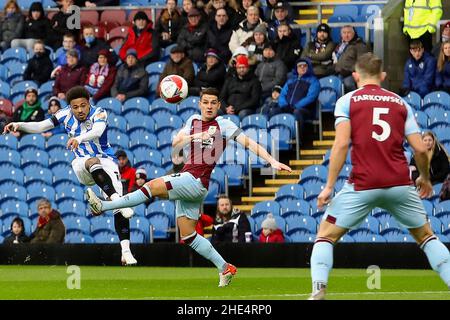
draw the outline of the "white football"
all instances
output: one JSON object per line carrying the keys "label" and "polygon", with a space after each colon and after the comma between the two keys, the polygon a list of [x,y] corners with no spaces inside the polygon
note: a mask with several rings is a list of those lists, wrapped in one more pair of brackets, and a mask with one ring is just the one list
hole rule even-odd
{"label": "white football", "polygon": [[188,95],[188,86],[187,82],[183,77],[176,75],[168,75],[161,81],[160,86],[160,95],[166,102],[171,103],[178,103],[185,99]]}

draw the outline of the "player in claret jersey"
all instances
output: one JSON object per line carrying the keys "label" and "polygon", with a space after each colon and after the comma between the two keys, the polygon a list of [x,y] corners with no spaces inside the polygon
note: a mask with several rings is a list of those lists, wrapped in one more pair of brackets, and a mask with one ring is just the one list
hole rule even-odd
{"label": "player in claret jersey", "polygon": [[[411,107],[395,94],[380,87],[381,82],[385,79],[386,73],[382,72],[382,61],[370,52],[358,58],[353,75],[358,85],[358,90],[349,93],[338,100],[335,110],[336,137],[331,152],[327,184],[317,199],[320,208],[329,203],[320,226],[311,256],[311,271],[313,286],[311,300],[324,299],[329,275],[333,261],[333,245],[350,229],[356,228],[365,218],[374,207],[380,207],[388,211],[404,226],[408,229],[428,258],[431,266],[450,287],[450,253],[434,234],[426,218],[424,207],[420,198],[431,196],[432,188],[429,178],[429,162],[425,145],[422,142],[419,128],[415,120]],[[333,200],[331,198],[336,180],[344,164],[350,142],[352,143],[351,158],[353,167],[349,179]],[[409,175],[408,164],[403,151],[404,137],[414,150],[420,176],[416,181],[417,191],[414,187]]]}
{"label": "player in claret jersey", "polygon": [[219,287],[227,286],[237,270],[232,264],[226,262],[213,247],[210,242],[195,232],[195,228],[198,220],[202,203],[208,191],[210,175],[227,144],[228,140],[233,139],[265,160],[271,165],[273,169],[292,171],[289,167],[277,161],[262,147],[242,133],[242,130],[231,121],[216,115],[221,105],[218,98],[219,92],[215,89],[209,88],[201,91],[199,104],[201,111],[201,115],[193,115],[188,119],[186,124],[174,138],[172,145],[175,150],[179,150],[185,146],[190,144],[190,156],[180,173],[165,176],[153,180],[145,184],[141,189],[113,201],[101,201],[91,190],[87,189],[87,198],[92,211],[97,214],[103,211],[135,206],[145,202],[153,197],[166,198],[176,201],[176,209],[177,223],[180,230],[182,240],[201,255],[215,264],[219,271],[220,280]]}

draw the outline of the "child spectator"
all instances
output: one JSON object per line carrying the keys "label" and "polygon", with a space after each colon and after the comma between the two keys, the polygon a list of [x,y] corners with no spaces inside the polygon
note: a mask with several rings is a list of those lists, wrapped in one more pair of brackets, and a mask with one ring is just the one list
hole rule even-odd
{"label": "child spectator", "polygon": [[440,51],[437,63],[436,82],[436,88],[439,90],[443,90],[450,94],[450,41],[446,41],[441,46]]}
{"label": "child spectator", "polygon": [[68,33],[63,36],[63,49],[62,51],[57,58],[57,60],[56,64],[61,67],[67,64],[67,52],[73,49],[77,51],[78,55],[78,57],[81,57],[81,53],[79,48],[77,47],[76,42],[75,36],[71,33]]}
{"label": "child spectator", "polygon": [[20,39],[22,36],[24,28],[24,17],[21,12],[20,8],[15,0],[9,0],[6,4],[4,8],[4,13],[3,17],[0,22],[0,46],[3,51],[10,48],[12,39]]}
{"label": "child spectator", "polygon": [[28,60],[28,63],[23,75],[23,80],[31,80],[36,82],[39,86],[46,82],[50,80],[51,75],[53,68],[53,63],[49,56],[50,54],[49,50],[45,48],[44,42],[40,40],[36,40],[34,44],[34,56]]}
{"label": "child spectator", "polygon": [[284,235],[282,230],[278,228],[276,221],[273,216],[273,214],[269,213],[266,218],[262,223],[261,225],[262,229],[259,240],[260,243],[284,243],[285,241]]}
{"label": "child spectator", "polygon": [[98,52],[97,62],[90,67],[86,82],[85,88],[88,90],[91,95],[94,102],[96,102],[103,98],[110,96],[110,91],[114,83],[117,72],[115,65],[111,61],[111,53],[107,49],[103,49]]}
{"label": "child spectator", "polygon": [[[54,96],[49,99],[48,104],[48,112],[46,116],[46,118],[50,118],[54,115],[61,109],[61,105],[60,102],[57,97]],[[58,126],[54,128],[41,134],[45,137],[48,138],[53,135],[63,133],[65,133],[65,130],[63,126]]]}
{"label": "child spectator", "polygon": [[283,110],[279,108],[278,102],[282,87],[278,85],[275,85],[272,90],[271,96],[266,98],[263,105],[259,109],[258,108],[256,113],[260,113],[261,114],[266,115],[267,119],[269,119],[273,116],[275,115],[283,112]]}
{"label": "child spectator", "polygon": [[30,241],[29,237],[25,234],[24,224],[23,220],[19,217],[17,217],[12,221],[10,229],[11,234],[4,239],[3,244],[9,245],[14,244],[22,243],[26,243]]}

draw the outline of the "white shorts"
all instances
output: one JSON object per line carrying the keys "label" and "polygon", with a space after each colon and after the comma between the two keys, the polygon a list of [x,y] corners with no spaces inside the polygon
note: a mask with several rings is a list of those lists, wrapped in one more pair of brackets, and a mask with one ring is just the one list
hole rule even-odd
{"label": "white shorts", "polygon": [[[114,187],[117,193],[121,196],[123,195],[123,187],[121,182],[121,178],[118,166],[114,161],[108,158],[98,158],[102,166],[104,171],[109,175],[112,181]],[[85,168],[85,163],[90,157],[76,157],[72,162],[72,167],[80,183],[87,186],[97,185],[96,184],[90,172]],[[107,195],[102,191],[103,196],[106,200]]]}

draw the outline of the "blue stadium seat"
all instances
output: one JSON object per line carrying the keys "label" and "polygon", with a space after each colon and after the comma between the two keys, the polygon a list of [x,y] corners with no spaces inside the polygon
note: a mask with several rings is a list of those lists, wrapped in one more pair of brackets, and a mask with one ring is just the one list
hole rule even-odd
{"label": "blue stadium seat", "polygon": [[358,228],[361,228],[366,229],[375,234],[379,234],[380,230],[380,223],[377,218],[376,218],[372,216],[367,216],[362,223]]}
{"label": "blue stadium seat", "polygon": [[255,221],[252,217],[248,216],[247,217],[247,218],[249,222],[252,234],[253,234],[253,237],[255,237],[258,230],[256,229],[256,225]]}
{"label": "blue stadium seat", "polygon": [[180,129],[183,125],[183,121],[179,116],[175,115],[171,115],[167,116],[167,114],[163,114],[155,113],[153,117],[155,121],[155,127],[156,133],[158,133],[165,129],[169,128],[174,129]]}
{"label": "blue stadium seat", "polygon": [[22,63],[26,63],[28,59],[27,52],[25,48],[21,47],[18,47],[14,48],[9,48],[4,51],[1,58],[2,63],[5,63],[9,61],[17,61]]}
{"label": "blue stadium seat", "polygon": [[245,130],[249,128],[262,129],[266,129],[268,124],[268,120],[267,117],[261,114],[252,114],[254,115],[249,115],[243,118],[241,124],[242,131],[243,130]]}
{"label": "blue stadium seat", "polygon": [[65,200],[59,203],[57,207],[58,207],[58,211],[62,214],[72,213],[83,216],[87,216],[86,215],[87,208],[85,203],[80,201],[74,200],[70,199],[72,200]]}
{"label": "blue stadium seat", "polygon": [[157,135],[158,144],[158,148],[160,149],[167,146],[171,146],[172,144],[173,136],[175,136],[177,132],[172,128],[167,128],[159,131]]}
{"label": "blue stadium seat", "polygon": [[130,239],[131,243],[141,244],[146,243],[146,238],[144,232],[138,229],[130,229]]}
{"label": "blue stadium seat", "polygon": [[26,201],[27,199],[27,190],[22,186],[12,181],[8,181],[6,182],[2,182],[0,186],[0,203],[2,203],[8,200],[17,200]]}
{"label": "blue stadium seat", "polygon": [[15,61],[11,60],[4,63],[7,67],[9,70],[9,76],[7,80],[7,82],[13,85],[17,82],[19,82],[23,80],[23,74],[28,64],[17,61]]}
{"label": "blue stadium seat", "polygon": [[429,120],[428,116],[425,112],[416,110],[413,112],[417,122],[420,128],[424,128],[424,129],[428,127]]}
{"label": "blue stadium seat", "polygon": [[159,83],[159,77],[161,77],[157,74],[153,74],[155,75],[150,75],[148,79],[149,92],[156,92],[157,87]]}
{"label": "blue stadium seat", "polygon": [[114,115],[116,114],[109,116],[108,122],[111,128],[112,128],[125,132],[127,131],[127,120],[123,117],[119,115]]}
{"label": "blue stadium seat", "polygon": [[224,170],[219,167],[215,167],[211,173],[210,180],[217,182],[219,184],[220,188],[221,191],[225,191],[225,174]]}
{"label": "blue stadium seat", "polygon": [[32,183],[27,186],[27,188],[28,200],[27,198],[28,203],[37,199],[45,198],[49,200],[50,201],[54,201],[55,199],[55,192],[54,188],[50,185],[42,183],[37,181]]}
{"label": "blue stadium seat", "polygon": [[30,165],[37,165],[47,167],[49,162],[49,157],[46,151],[41,149],[38,149],[33,147],[29,147],[24,149],[20,153],[22,161],[22,166],[20,166],[24,169]]}
{"label": "blue stadium seat", "polygon": [[72,168],[72,167],[66,164],[58,164],[51,168],[54,178],[54,186],[58,185],[59,183],[68,181],[77,184],[79,184],[78,178],[76,177],[75,173]]}
{"label": "blue stadium seat", "polygon": [[10,86],[7,82],[3,81],[0,81],[0,97],[7,98],[7,100],[10,96]]}
{"label": "blue stadium seat", "polygon": [[19,153],[15,150],[10,149],[5,147],[0,147],[0,165],[5,164],[9,164],[19,168],[21,164],[21,157]]}
{"label": "blue stadium seat", "polygon": [[448,236],[450,236],[450,213],[446,214],[444,214],[439,217],[440,220],[442,224],[442,228],[443,232],[442,233]]}
{"label": "blue stadium seat", "polygon": [[147,99],[143,97],[137,97],[126,100],[123,105],[123,110],[130,110],[135,109],[144,113],[146,115],[149,111],[149,103]]}
{"label": "blue stadium seat", "polygon": [[427,200],[422,200],[422,202],[424,206],[425,210],[427,214],[428,215],[430,216],[435,215],[434,212],[434,206],[432,202]]}
{"label": "blue stadium seat", "polygon": [[429,222],[434,233],[438,234],[442,232],[442,223],[440,219],[436,217],[432,216],[428,216],[427,218]]}
{"label": "blue stadium seat", "polygon": [[65,243],[74,244],[90,244],[94,243],[94,238],[93,238],[89,235],[78,232],[70,232],[66,234],[65,239]]}
{"label": "blue stadium seat", "polygon": [[143,129],[149,132],[154,132],[155,128],[155,122],[153,118],[147,115],[145,115],[141,112],[136,110],[132,110],[132,111],[126,113],[125,116],[126,121],[127,119],[128,125],[128,132],[130,132],[137,129]]}
{"label": "blue stadium seat", "polygon": [[24,201],[22,201],[14,199],[10,199],[2,203],[0,207],[1,213],[2,211],[2,216],[11,214],[15,214],[20,216],[23,217],[28,217],[29,212],[29,208],[28,204]]}
{"label": "blue stadium seat", "polygon": [[157,74],[157,75],[161,74],[165,67],[166,63],[161,61],[159,61],[151,63],[145,67],[146,70],[149,75],[153,75]]}
{"label": "blue stadium seat", "polygon": [[150,225],[148,221],[145,217],[135,217],[132,219],[130,219],[130,229],[136,229],[141,231],[145,237],[145,239],[147,242],[150,238]]}
{"label": "blue stadium seat", "polygon": [[429,124],[428,129],[432,129],[437,126],[450,124],[450,110],[446,110],[442,108],[434,109],[433,108],[433,112],[429,112],[431,108],[427,108],[426,111],[429,117]]}
{"label": "blue stadium seat", "polygon": [[417,110],[421,109],[422,105],[422,100],[421,96],[417,93],[413,91],[410,91],[407,96],[402,97],[402,99],[406,101],[410,106]]}
{"label": "blue stadium seat", "polygon": [[141,204],[135,207],[133,207],[134,212],[135,216],[139,216],[142,217],[146,215],[146,208],[147,208],[145,204]]}
{"label": "blue stadium seat", "polygon": [[42,84],[41,85],[39,88],[39,98],[42,100],[46,100],[44,99],[47,95],[51,95],[53,93],[53,89],[55,81],[56,80],[50,80]]}
{"label": "blue stadium seat", "polygon": [[147,214],[162,212],[169,216],[170,219],[174,224],[175,220],[175,207],[174,202],[167,200],[157,200],[149,205],[147,208]]}
{"label": "blue stadium seat", "polygon": [[298,212],[291,212],[283,216],[284,220],[285,219],[287,226],[287,231],[289,231],[298,228],[304,228],[305,224],[302,220],[303,217],[306,217],[311,218]]}
{"label": "blue stadium seat", "polygon": [[98,101],[96,106],[119,115],[122,113],[122,103],[118,100],[115,98],[109,97],[111,98],[104,98],[99,101]]}
{"label": "blue stadium seat", "polygon": [[339,5],[339,4],[334,7],[333,16],[349,16],[353,18],[354,20],[358,15],[358,7],[355,5]]}
{"label": "blue stadium seat", "polygon": [[269,120],[268,128],[271,129],[277,128],[281,126],[289,128],[292,140],[295,136],[296,130],[296,126],[297,126],[295,117],[291,114],[286,113],[282,113],[271,117]]}
{"label": "blue stadium seat", "polygon": [[231,186],[241,186],[243,183],[244,173],[244,169],[242,165],[236,164],[227,164],[222,167],[222,168],[225,172],[228,178],[228,185]]}
{"label": "blue stadium seat", "polygon": [[435,215],[438,217],[440,217],[444,215],[450,214],[450,200],[446,200],[448,201],[439,202],[435,207]]}
{"label": "blue stadium seat", "polygon": [[118,148],[119,149],[128,149],[130,139],[129,139],[128,135],[118,130],[114,129],[110,129],[108,132],[108,136],[110,144],[114,147]]}
{"label": "blue stadium seat", "polygon": [[7,147],[11,149],[16,150],[18,145],[18,139],[14,136],[9,134],[7,135],[0,135],[0,146],[3,147]]}
{"label": "blue stadium seat", "polygon": [[[3,216],[2,218],[2,222],[0,225],[3,224],[2,231],[3,232],[10,230],[11,224],[13,220],[18,216],[14,214],[9,214],[11,215]],[[24,230],[26,234],[31,234],[33,227],[32,228],[33,225],[29,218],[23,215],[19,217],[24,221]]]}
{"label": "blue stadium seat", "polygon": [[386,239],[382,236],[377,234],[373,234],[373,233],[367,231],[367,229],[357,229],[357,230],[349,232],[349,233],[355,241],[355,242],[364,243],[386,243]]}
{"label": "blue stadium seat", "polygon": [[171,114],[175,114],[176,112],[176,105],[168,103],[163,99],[161,98],[156,98],[150,105],[149,110],[149,114],[153,116],[154,113],[161,112],[165,112]]}
{"label": "blue stadium seat", "polygon": [[198,105],[200,98],[199,96],[189,96],[181,102],[178,106],[178,111],[180,111],[186,108],[194,108],[198,110],[199,110],[199,105]]}
{"label": "blue stadium seat", "polygon": [[201,115],[200,114],[200,110],[197,108],[186,108],[178,112],[177,115],[182,119],[185,124],[189,118],[195,114]]}
{"label": "blue stadium seat", "polygon": [[240,122],[240,118],[236,115],[223,115],[222,117],[225,119],[227,119],[233,122],[237,127],[241,127]]}
{"label": "blue stadium seat", "polygon": [[129,135],[130,137],[130,142],[129,142],[131,150],[136,150],[142,148],[146,148],[157,149],[158,143],[158,141],[156,135],[144,129],[140,128],[135,130]]}
{"label": "blue stadium seat", "polygon": [[120,242],[118,237],[117,234],[111,231],[107,230],[103,230],[96,233],[92,233],[95,244],[96,243],[101,244],[99,243],[108,244],[116,244]]}
{"label": "blue stadium seat", "polygon": [[169,236],[170,220],[169,216],[162,212],[158,212],[154,213],[150,213],[148,216],[148,221],[153,231],[153,235],[154,239],[167,239]]}
{"label": "blue stadium seat", "polygon": [[291,213],[299,213],[303,215],[309,216],[310,214],[310,204],[304,200],[288,200],[282,203],[280,211],[281,215],[281,216],[285,217],[287,215]]}
{"label": "blue stadium seat", "polygon": [[244,165],[244,168],[247,168],[248,162],[248,151],[244,149],[241,145],[234,143],[232,143],[228,142],[227,146],[224,151],[220,159],[219,158],[219,163],[228,164],[237,164]]}
{"label": "blue stadium seat", "polygon": [[96,216],[98,217],[93,217],[90,219],[91,231],[93,233],[97,232],[100,230],[106,230],[115,231],[115,228],[114,217],[104,216]]}
{"label": "blue stadium seat", "polygon": [[7,81],[8,76],[8,72],[9,72],[8,68],[2,64],[0,64],[0,80],[3,81]]}
{"label": "blue stadium seat", "polygon": [[48,151],[55,147],[61,147],[66,148],[66,145],[68,140],[68,136],[65,134],[55,134],[57,135],[52,135],[47,141],[47,151]]}
{"label": "blue stadium seat", "polygon": [[25,175],[25,183],[27,186],[33,182],[37,181],[38,182],[42,182],[51,186],[53,178],[52,171],[49,169],[41,166],[39,165],[33,164],[28,166],[23,170],[23,171]]}
{"label": "blue stadium seat", "polygon": [[286,233],[287,234],[291,242],[302,243],[312,243],[315,241],[316,235],[311,233],[305,232],[304,229],[293,229]]}
{"label": "blue stadium seat", "polygon": [[405,242],[410,243],[415,243],[415,241],[411,235],[409,234],[402,233],[397,231],[389,231],[385,233],[384,232],[383,236],[387,241],[389,243],[403,243]]}
{"label": "blue stadium seat", "polygon": [[4,164],[6,165],[0,165],[0,171],[2,174],[2,182],[12,181],[22,185],[24,181],[24,174],[22,170],[11,165]]}
{"label": "blue stadium seat", "polygon": [[27,80],[25,81],[21,81],[14,84],[11,89],[10,96],[10,100],[14,99],[14,97],[19,96],[22,100],[26,90],[29,88],[33,88],[37,90],[39,86],[36,82]]}
{"label": "blue stadium seat", "polygon": [[428,198],[428,200],[433,201],[439,198],[440,190],[441,192],[443,183],[439,183],[434,185],[433,186],[433,194],[432,196]]}
{"label": "blue stadium seat", "polygon": [[318,200],[314,199],[309,202],[311,210],[311,216],[316,219],[317,222],[321,221],[321,219],[326,209],[326,206],[322,208],[319,208],[317,205],[317,201]]}
{"label": "blue stadium seat", "polygon": [[443,91],[435,91],[428,94],[423,98],[423,104],[425,109],[427,105],[436,103],[441,105],[448,106],[448,104],[450,100],[450,95],[447,93]]}
{"label": "blue stadium seat", "polygon": [[49,167],[52,168],[57,165],[60,164],[68,165],[70,166],[75,157],[72,151],[70,151],[64,147],[56,146],[52,147],[49,152],[48,150],[49,162]]}
{"label": "blue stadium seat", "polygon": [[324,182],[311,180],[304,183],[302,184],[304,189],[304,199],[308,201],[309,201],[317,197],[323,189],[324,187]]}
{"label": "blue stadium seat", "polygon": [[338,192],[342,189],[347,181],[347,178],[338,178],[335,184],[335,191]]}
{"label": "blue stadium seat", "polygon": [[208,192],[204,200],[204,204],[211,205],[216,204],[217,200],[217,198],[220,194],[220,192],[221,192],[219,183],[210,180],[208,190]]}
{"label": "blue stadium seat", "polygon": [[340,172],[338,176],[338,178],[342,178],[347,179],[349,176],[352,170],[352,165],[350,164],[344,164],[344,165]]}
{"label": "blue stadium seat", "polygon": [[135,166],[138,167],[142,166],[147,163],[150,165],[152,165],[160,167],[162,164],[162,155],[159,151],[145,147],[139,147],[135,149],[134,148],[133,152],[135,159]]}
{"label": "blue stadium seat", "polygon": [[303,195],[304,191],[302,186],[298,184],[289,184],[283,186],[277,191],[275,196],[276,196],[275,200],[278,202],[285,200],[298,200],[303,199]]}
{"label": "blue stadium seat", "polygon": [[270,135],[275,142],[275,148],[283,151],[290,150],[292,146],[291,132],[289,128],[288,127],[279,125],[279,126],[270,129],[269,131]]}
{"label": "blue stadium seat", "polygon": [[87,218],[83,216],[79,216],[75,217],[71,216],[73,217],[67,217],[63,219],[63,222],[66,228],[66,232],[69,232],[75,230],[79,231],[85,234],[89,234],[91,231],[91,222]]}
{"label": "blue stadium seat", "polygon": [[[255,141],[260,145],[264,147],[270,154],[272,147],[277,147],[272,145],[272,138],[266,130],[248,129],[244,131],[247,136]],[[266,161],[259,157],[253,152],[249,152],[249,160],[253,168],[261,168],[267,165]]]}
{"label": "blue stadium seat", "polygon": [[147,174],[147,179],[151,180],[157,178],[164,176],[166,171],[163,168],[155,166],[150,166],[146,164],[145,163],[142,167],[146,170]]}
{"label": "blue stadium seat", "polygon": [[55,187],[56,195],[56,203],[61,203],[62,201],[69,200],[73,200],[84,201],[84,190],[81,186],[77,185],[72,184],[74,183],[68,182],[62,182],[64,183],[60,183]]}
{"label": "blue stadium seat", "polygon": [[301,183],[304,183],[312,180],[313,181],[319,181],[326,182],[327,177],[328,173],[328,169],[324,166],[320,165],[313,165],[305,168],[302,172],[300,178]]}
{"label": "blue stadium seat", "polygon": [[393,217],[389,214],[384,214],[377,217],[377,218],[380,223],[380,234],[384,235],[384,234],[388,232],[393,231],[403,232],[403,229],[395,219],[394,217]]}
{"label": "blue stadium seat", "polygon": [[22,150],[26,148],[31,147],[32,147],[40,149],[45,150],[46,141],[44,137],[40,134],[28,134],[24,136],[23,136],[19,142],[18,150]]}
{"label": "blue stadium seat", "polygon": [[275,216],[280,214],[280,205],[275,201],[261,201],[263,202],[256,203],[254,207],[252,208],[251,213],[252,215],[256,214],[267,213],[271,213]]}
{"label": "blue stadium seat", "polygon": [[433,131],[438,139],[438,140],[442,141],[448,139],[449,136],[450,138],[450,124],[446,124],[448,125],[441,125],[433,127]]}
{"label": "blue stadium seat", "polygon": [[321,88],[317,100],[320,106],[320,111],[323,112],[333,112],[335,108],[336,103],[338,99],[338,97],[336,93],[333,89],[329,88]]}

